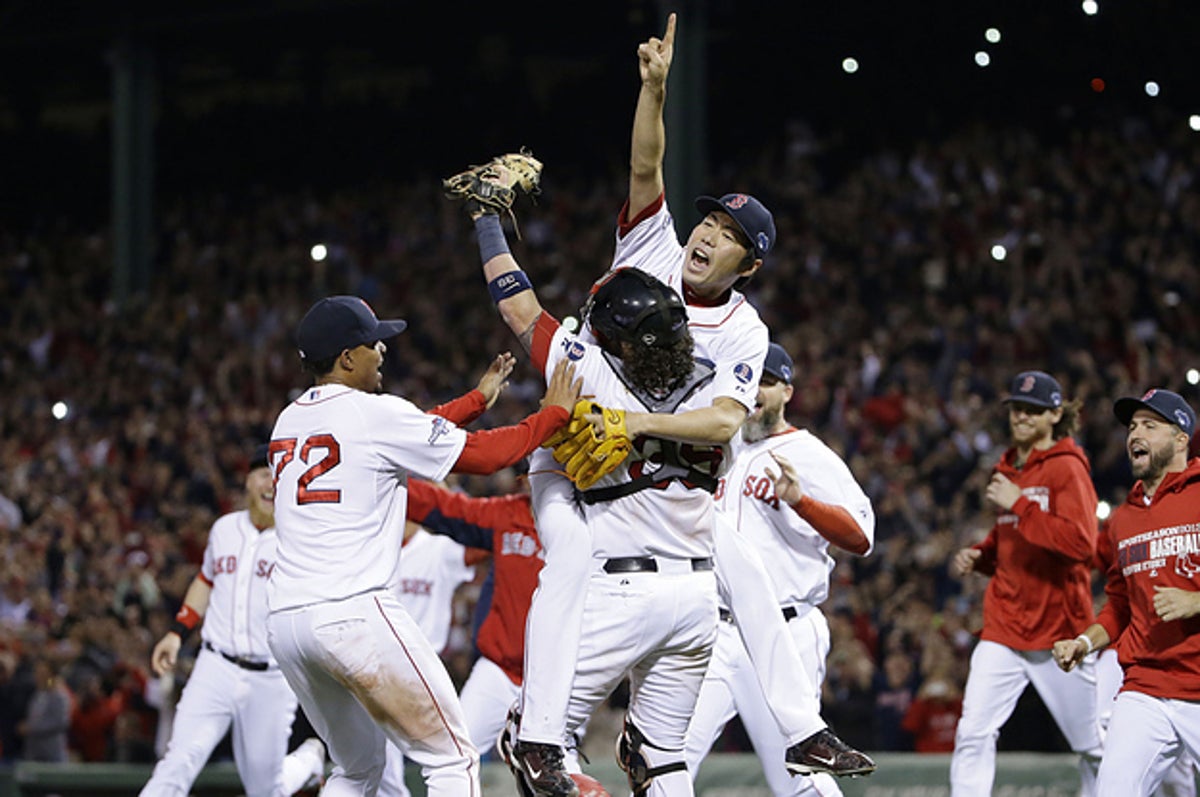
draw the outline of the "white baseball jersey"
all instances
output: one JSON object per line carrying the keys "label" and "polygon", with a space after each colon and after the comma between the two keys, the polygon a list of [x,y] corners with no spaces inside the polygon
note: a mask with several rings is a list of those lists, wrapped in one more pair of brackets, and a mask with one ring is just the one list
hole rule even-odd
{"label": "white baseball jersey", "polygon": [[[712,556],[712,521],[713,503],[707,491],[687,487],[674,479],[663,489],[644,489],[613,501],[602,502],[587,507],[586,515],[592,534],[592,557],[599,559],[618,557],[649,555],[680,559]],[[575,363],[577,377],[583,380],[584,391],[605,407],[641,411],[649,409],[624,383],[599,347],[585,342],[555,322],[546,322],[545,317],[538,324],[553,323],[556,327],[543,364],[547,378],[563,358]],[[641,474],[654,472],[653,451],[648,449],[630,455],[618,468],[598,481],[594,490],[624,483]],[[681,453],[700,466],[711,466],[719,470],[711,475],[718,477],[730,454],[726,446],[681,446]],[[679,405],[676,412],[710,406],[714,398],[710,381],[698,388]]]}
{"label": "white baseball jersey", "polygon": [[275,513],[279,537],[278,563],[271,579],[269,597],[271,612],[384,589],[399,595],[399,557],[404,528],[407,494],[406,482],[409,471],[434,481],[445,478],[465,446],[466,433],[442,417],[426,414],[403,398],[386,394],[369,394],[340,384],[311,387],[281,412],[272,434],[269,457],[276,479]]}
{"label": "white baseball jersey", "polygon": [[276,561],[276,530],[271,528],[260,531],[252,522],[248,510],[225,514],[215,522],[211,530],[205,551],[200,576],[212,588],[201,631],[202,640],[224,653],[252,661],[274,661],[266,639],[267,590],[270,576]]}
{"label": "white baseball jersey", "polygon": [[[719,306],[686,305],[689,327],[695,342],[697,359],[706,360],[716,368],[712,396],[732,397],[752,412],[755,405],[763,364],[769,343],[769,334],[757,311],[741,293],[732,290],[729,298]],[[652,275],[683,295],[683,262],[687,256],[685,247],[677,239],[673,219],[664,200],[657,213],[642,221],[625,235],[617,239],[613,262],[613,268],[636,267]]]}
{"label": "white baseball jersey", "polygon": [[452,620],[454,593],[460,585],[472,581],[476,574],[475,567],[466,563],[466,548],[449,537],[432,534],[420,527],[403,545],[400,560],[399,598],[435,650],[443,650],[448,642]]}
{"label": "white baseball jersey", "polygon": [[765,472],[768,467],[778,474],[779,468],[771,456],[772,451],[782,454],[796,467],[804,494],[820,502],[842,507],[850,513],[873,547],[875,519],[870,501],[843,460],[819,439],[806,430],[790,427],[785,431],[753,443],[744,443],[740,434],[735,438],[733,463],[718,487],[715,497],[718,508],[761,554],[775,590],[775,596],[781,605],[802,603],[813,606],[821,604],[828,597],[829,577],[835,562],[828,552],[828,542],[807,522],[775,495],[774,482]]}

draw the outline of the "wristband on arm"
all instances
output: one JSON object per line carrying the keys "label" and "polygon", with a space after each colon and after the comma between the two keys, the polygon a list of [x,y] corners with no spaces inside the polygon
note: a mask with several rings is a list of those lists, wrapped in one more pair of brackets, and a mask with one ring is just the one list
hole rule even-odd
{"label": "wristband on arm", "polygon": [[1082,633],[1076,637],[1076,641],[1083,642],[1086,648],[1085,655],[1092,653],[1094,649],[1094,646],[1089,636],[1085,633]]}
{"label": "wristband on arm", "polygon": [[177,613],[169,628],[169,632],[176,633],[182,640],[186,640],[190,633],[201,620],[201,616],[193,608],[186,604],[183,604]]}

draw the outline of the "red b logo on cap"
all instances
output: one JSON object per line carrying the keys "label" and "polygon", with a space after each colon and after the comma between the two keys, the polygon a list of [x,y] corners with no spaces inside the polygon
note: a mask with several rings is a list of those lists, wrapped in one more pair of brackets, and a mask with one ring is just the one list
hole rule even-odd
{"label": "red b logo on cap", "polygon": [[1031,375],[1027,375],[1024,379],[1020,387],[1020,392],[1028,393],[1034,389],[1036,382],[1035,377]]}
{"label": "red b logo on cap", "polygon": [[739,209],[746,205],[748,198],[745,194],[735,194],[729,198],[729,200],[725,203],[728,208],[735,209]]}

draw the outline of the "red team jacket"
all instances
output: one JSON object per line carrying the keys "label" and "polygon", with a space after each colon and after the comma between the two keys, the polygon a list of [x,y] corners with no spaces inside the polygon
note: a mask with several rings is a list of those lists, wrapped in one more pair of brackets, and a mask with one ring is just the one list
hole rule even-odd
{"label": "red team jacket", "polygon": [[434,532],[448,535],[463,545],[493,551],[494,582],[490,608],[478,631],[476,643],[481,655],[500,666],[515,685],[522,683],[525,624],[533,593],[544,561],[540,541],[535,530],[529,495],[521,494],[483,498],[475,498],[438,487],[417,479],[409,479],[407,518]]}
{"label": "red team jacket", "polygon": [[1009,449],[994,469],[1016,483],[1023,492],[1011,510],[999,515],[987,538],[974,547],[983,552],[974,569],[992,577],[985,592],[982,638],[1018,650],[1049,650],[1057,640],[1072,637],[1095,620],[1089,575],[1097,541],[1096,497],[1085,452],[1068,436],[1044,451],[1033,450],[1021,470],[1014,467],[1015,449]]}
{"label": "red team jacket", "polygon": [[1108,572],[1107,602],[1097,619],[1113,641],[1119,639],[1118,656],[1125,673],[1123,689],[1167,699],[1200,700],[1200,616],[1169,622],[1160,621],[1152,606],[1156,587],[1174,587],[1191,591],[1200,590],[1200,459],[1192,459],[1184,471],[1167,475],[1147,506],[1142,482],[1136,482],[1127,499],[1109,518],[1106,531],[1117,554]]}

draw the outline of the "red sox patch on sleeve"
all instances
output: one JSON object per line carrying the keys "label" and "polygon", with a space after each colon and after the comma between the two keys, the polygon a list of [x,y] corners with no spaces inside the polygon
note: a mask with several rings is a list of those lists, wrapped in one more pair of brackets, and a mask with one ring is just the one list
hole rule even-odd
{"label": "red sox patch on sleeve", "polygon": [[743,362],[738,364],[733,368],[733,373],[738,382],[744,385],[750,383],[753,378],[753,368],[747,363]]}
{"label": "red sox patch on sleeve", "polygon": [[435,416],[433,418],[431,430],[428,440],[429,445],[433,445],[439,437],[448,434],[451,428],[449,421],[441,417]]}

